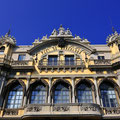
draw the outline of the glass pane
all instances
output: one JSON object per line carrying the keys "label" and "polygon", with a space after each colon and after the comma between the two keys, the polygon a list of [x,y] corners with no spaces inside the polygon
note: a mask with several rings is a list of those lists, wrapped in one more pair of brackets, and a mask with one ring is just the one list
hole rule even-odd
{"label": "glass pane", "polygon": [[[6,107],[9,108],[17,108],[21,106],[22,100],[22,96],[19,94],[22,93],[23,94],[22,86],[21,85],[17,85],[19,86],[13,88],[9,93]],[[19,106],[17,105],[20,104]]]}
{"label": "glass pane", "polygon": [[117,107],[118,105],[115,92],[113,86],[112,88],[111,84],[107,83],[103,83],[102,85],[101,83],[100,89],[102,98],[103,106],[106,107]]}
{"label": "glass pane", "polygon": [[31,102],[29,103],[34,104],[40,104],[45,103],[46,99],[46,97],[45,97],[47,93],[45,89],[46,89],[44,85],[39,85],[35,87],[32,92],[31,98]]}
{"label": "glass pane", "polygon": [[80,103],[93,103],[92,91],[90,87],[89,87],[84,83],[80,84],[79,84],[77,88],[77,93],[78,97],[77,95],[78,101]]}
{"label": "glass pane", "polygon": [[54,94],[54,103],[69,103],[69,88],[65,86],[62,84],[58,84],[55,89]]}

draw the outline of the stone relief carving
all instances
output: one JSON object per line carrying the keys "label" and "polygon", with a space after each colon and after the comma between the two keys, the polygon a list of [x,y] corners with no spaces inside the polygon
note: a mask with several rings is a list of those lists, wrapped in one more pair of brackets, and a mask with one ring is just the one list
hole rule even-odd
{"label": "stone relief carving", "polygon": [[105,113],[110,115],[111,114],[120,114],[120,108],[104,108],[105,112]]}
{"label": "stone relief carving", "polygon": [[70,107],[68,106],[53,106],[53,111],[61,112],[65,112],[70,110]]}
{"label": "stone relief carving", "polygon": [[38,112],[42,110],[42,106],[30,106],[32,107],[28,107],[26,111],[29,112]]}
{"label": "stone relief carving", "polygon": [[18,110],[4,110],[4,115],[18,115]]}
{"label": "stone relief carving", "polygon": [[91,106],[87,105],[87,106],[80,104],[80,107],[81,111],[100,111],[98,107],[94,106]]}

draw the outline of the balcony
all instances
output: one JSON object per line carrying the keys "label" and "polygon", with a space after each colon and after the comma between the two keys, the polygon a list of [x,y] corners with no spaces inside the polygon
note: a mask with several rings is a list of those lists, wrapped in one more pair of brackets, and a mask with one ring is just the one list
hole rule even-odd
{"label": "balcony", "polygon": [[33,64],[33,60],[24,60],[22,61],[13,61],[12,60],[11,65],[13,69],[33,69],[34,68]]}
{"label": "balcony", "polygon": [[74,103],[69,103],[67,104],[40,104],[42,105],[38,104],[31,104],[27,105],[27,108],[26,106],[25,111],[23,117],[24,119],[28,119],[32,117],[32,116],[43,117],[55,117],[60,118],[69,117],[76,118],[74,117],[85,118],[89,117],[93,118],[91,117],[101,118],[101,109],[99,105],[90,103],[80,103],[82,104]]}
{"label": "balcony", "polygon": [[88,67],[92,69],[95,68],[100,68],[98,69],[102,68],[100,69],[105,68],[111,68],[112,66],[111,60],[109,59],[93,59],[95,60],[90,60],[89,62],[89,66]]}
{"label": "balcony", "polygon": [[11,62],[10,58],[5,56],[6,55],[0,55],[0,64],[1,68],[2,66],[6,67],[10,67]]}
{"label": "balcony", "polygon": [[58,60],[60,61],[49,62],[51,61],[40,61],[38,67],[40,70],[43,69],[54,69],[52,70],[57,69],[64,69],[64,70],[68,69],[72,70],[73,69],[77,69],[75,70],[85,68],[85,64],[84,61],[81,60],[80,62],[80,60],[72,61]]}

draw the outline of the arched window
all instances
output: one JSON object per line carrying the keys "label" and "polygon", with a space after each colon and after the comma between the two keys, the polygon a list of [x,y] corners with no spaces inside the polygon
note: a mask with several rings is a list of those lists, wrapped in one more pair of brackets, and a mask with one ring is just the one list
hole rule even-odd
{"label": "arched window", "polygon": [[100,90],[102,101],[104,107],[117,107],[118,105],[116,97],[116,93],[112,84],[105,82],[100,85]]}
{"label": "arched window", "polygon": [[23,89],[21,85],[18,85],[12,89],[9,93],[7,103],[6,108],[20,108],[22,105],[23,93]]}
{"label": "arched window", "polygon": [[55,87],[54,94],[54,98],[53,99],[54,103],[69,103],[70,102],[70,98],[69,100],[70,96],[69,94],[70,94],[69,90],[69,86],[68,86],[64,84],[60,83]]}
{"label": "arched window", "polygon": [[93,100],[91,86],[88,84],[84,83],[80,83],[79,85],[78,83],[77,89],[77,93],[78,103],[93,103]]}
{"label": "arched window", "polygon": [[47,93],[45,85],[41,84],[40,84],[36,86],[35,86],[32,91],[31,96],[31,98],[30,103],[33,104],[41,104],[46,103]]}

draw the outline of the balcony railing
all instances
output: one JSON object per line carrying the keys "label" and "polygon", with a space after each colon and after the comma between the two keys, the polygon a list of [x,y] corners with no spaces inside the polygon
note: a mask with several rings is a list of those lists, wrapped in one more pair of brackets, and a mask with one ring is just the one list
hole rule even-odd
{"label": "balcony railing", "polygon": [[60,61],[40,61],[39,63],[39,67],[46,67],[44,66],[51,67],[61,67],[59,66],[64,67],[69,67],[67,66],[71,67],[69,66],[73,67],[77,66],[75,67],[80,66],[84,66],[84,64],[85,66],[84,61],[80,60],[68,61],[62,60],[58,60]]}
{"label": "balcony railing", "polygon": [[107,67],[112,67],[112,64],[110,59],[93,59],[95,60],[90,60],[89,63],[89,67],[95,67],[100,68],[98,67],[102,68]]}
{"label": "balcony railing", "polygon": [[33,60],[26,60],[20,61],[16,60],[18,61],[13,61],[11,62],[11,66],[16,69],[33,69],[34,68],[33,64]]}

